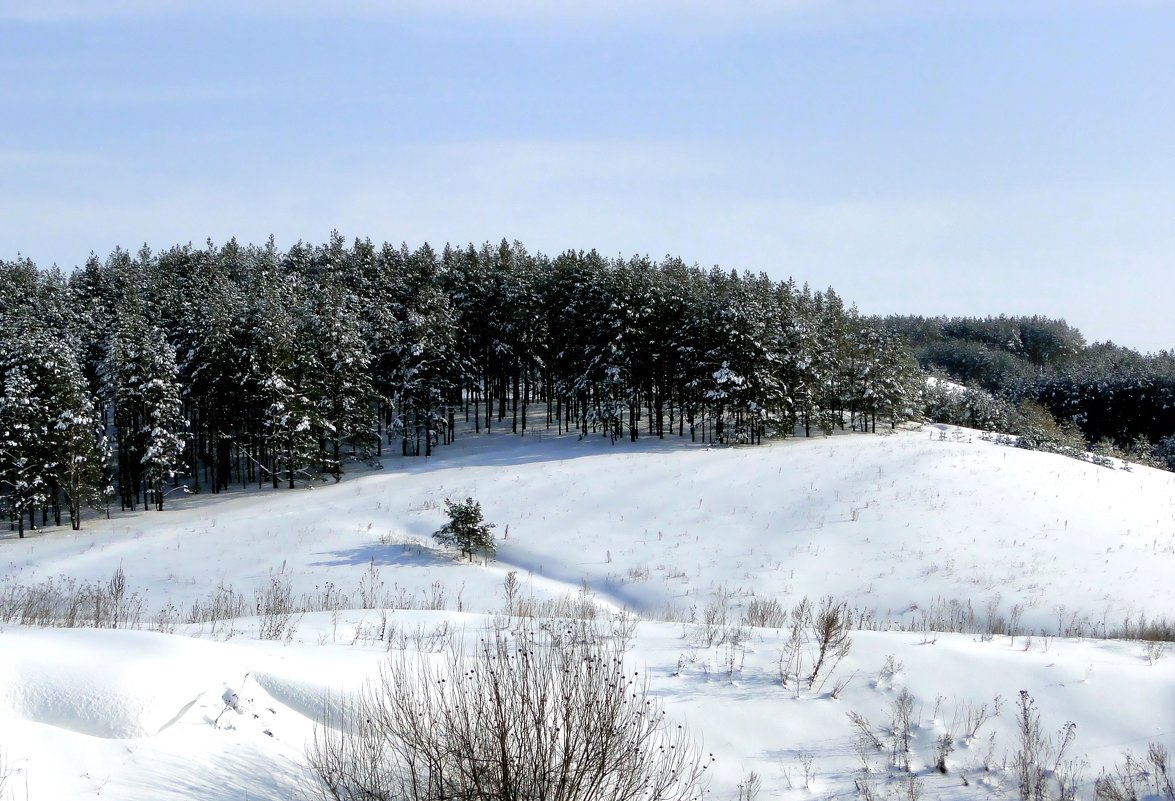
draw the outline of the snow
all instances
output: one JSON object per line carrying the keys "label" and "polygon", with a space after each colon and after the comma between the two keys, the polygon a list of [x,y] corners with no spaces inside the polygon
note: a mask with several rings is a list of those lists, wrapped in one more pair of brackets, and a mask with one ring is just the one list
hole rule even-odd
{"label": "snow", "polygon": [[[1175,653],[1163,658],[1136,641],[1056,637],[1058,626],[1094,634],[1175,611],[1175,476],[1143,468],[1123,471],[985,442],[976,432],[947,428],[788,441],[760,447],[710,448],[675,439],[610,445],[605,437],[553,436],[539,427],[525,436],[469,434],[429,459],[384,459],[385,468],[306,490],[253,489],[176,498],[168,511],[129,513],[87,522],[82,532],[47,528],[23,540],[0,535],[0,587],[68,577],[104,585],[120,567],[148,610],[144,622],[169,603],[179,610],[169,632],[0,626],[0,758],[9,774],[0,799],[279,799],[313,792],[303,748],[327,702],[364,685],[391,651],[432,649],[485,631],[504,606],[503,579],[516,570],[522,597],[540,601],[588,590],[601,607],[642,615],[630,659],[651,677],[653,690],[715,756],[710,797],[731,798],[750,769],[762,776],[761,798],[850,798],[861,761],[847,714],[856,711],[884,730],[903,687],[915,698],[912,765],[927,798],[984,798],[1017,792],[1007,761],[1015,747],[1014,710],[1021,689],[1033,695],[1049,733],[1071,720],[1077,724],[1076,752],[1087,761],[1081,793],[1090,797],[1097,772],[1155,740],[1175,750]],[[780,686],[778,665],[786,631],[756,628],[741,644],[703,644],[695,624],[717,597],[727,597],[732,624],[750,599],[774,597],[787,607],[804,598],[836,597],[889,630],[855,631],[852,650],[823,689],[795,691]],[[271,581],[288,582],[294,597],[317,597],[316,610],[291,617],[288,637],[258,640],[262,621],[251,616],[217,624],[185,622],[187,608],[224,586],[244,595],[247,615]],[[444,520],[444,499],[478,499],[499,540],[497,561],[469,564],[430,538]],[[1003,708],[972,743],[958,743],[945,776],[933,771],[933,743],[970,705],[993,704],[999,695]],[[924,619],[969,604],[976,619],[1018,620],[1016,636],[928,632]],[[879,788],[897,793],[884,753],[868,754]],[[848,680],[833,699],[834,680]]]}

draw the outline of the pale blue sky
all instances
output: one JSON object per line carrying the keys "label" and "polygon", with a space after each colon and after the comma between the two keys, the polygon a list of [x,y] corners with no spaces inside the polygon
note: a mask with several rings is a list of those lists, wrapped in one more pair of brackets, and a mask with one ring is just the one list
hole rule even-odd
{"label": "pale blue sky", "polygon": [[94,250],[216,240],[324,241],[332,229],[381,241],[478,243],[507,237],[544,252],[594,247],[606,254],[678,255],[690,262],[754,270],[834,289],[866,313],[1041,314],[1068,319],[1092,341],[1108,339],[1147,351],[1175,345],[1175,3],[1158,0],[972,0],[747,0],[731,2],[604,0],[450,0],[389,2],[0,0],[0,256],[73,267]]}

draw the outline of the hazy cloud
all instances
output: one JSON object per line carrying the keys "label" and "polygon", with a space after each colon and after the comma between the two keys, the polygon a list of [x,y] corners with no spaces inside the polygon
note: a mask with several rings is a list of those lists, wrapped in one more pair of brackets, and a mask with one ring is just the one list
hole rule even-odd
{"label": "hazy cloud", "polygon": [[336,0],[327,4],[314,0],[252,0],[244,4],[233,0],[87,0],[0,0],[0,19],[46,22],[128,18],[162,18],[189,15],[247,18],[447,18],[462,22],[490,21],[532,24],[567,22],[592,25],[642,21],[672,28],[694,28],[714,32],[751,27],[767,23],[812,23],[855,24],[915,17],[966,17],[1068,10],[1117,4],[1148,5],[1155,0],[986,0],[982,3],[942,0],[730,0],[720,3],[709,0],[579,0]]}

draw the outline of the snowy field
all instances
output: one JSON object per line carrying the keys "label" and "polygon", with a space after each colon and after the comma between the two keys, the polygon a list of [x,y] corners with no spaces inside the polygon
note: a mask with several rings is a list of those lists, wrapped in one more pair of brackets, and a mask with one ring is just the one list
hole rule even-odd
{"label": "snowy field", "polygon": [[[930,427],[889,435],[849,435],[741,448],[709,448],[675,440],[620,443],[543,434],[468,436],[429,459],[387,458],[383,471],[355,471],[341,483],[308,490],[251,490],[175,499],[168,509],[87,521],[85,530],[44,529],[23,540],[0,534],[0,589],[88,582],[104,586],[122,569],[124,605],[147,631],[0,625],[0,800],[65,801],[72,799],[284,799],[316,796],[303,751],[328,694],[355,690],[392,652],[436,649],[487,630],[508,602],[503,583],[512,571],[519,582],[515,606],[594,604],[603,615],[629,609],[641,618],[628,656],[667,708],[713,756],[709,797],[734,800],[752,770],[762,782],[757,798],[975,798],[1019,797],[1012,765],[1019,691],[1029,691],[1049,735],[1073,721],[1080,797],[1090,797],[1099,772],[1156,741],[1175,751],[1175,654],[1137,640],[1102,638],[1175,617],[1175,475],[1141,468],[1125,471],[998,445],[973,432]],[[787,610],[804,598],[843,601],[855,621],[851,650],[824,684],[781,686],[780,662],[788,627],[744,627],[744,614],[774,599]],[[499,540],[496,561],[463,561],[429,537],[445,521],[444,500],[478,499]],[[910,705],[909,772],[893,770],[894,708]],[[304,614],[257,617],[258,604],[285,591]],[[882,748],[868,748],[849,713],[866,718]],[[935,747],[945,734],[951,745],[944,774],[935,769]],[[970,738],[966,721],[986,705],[988,718]],[[232,618],[211,621],[218,603]]]}

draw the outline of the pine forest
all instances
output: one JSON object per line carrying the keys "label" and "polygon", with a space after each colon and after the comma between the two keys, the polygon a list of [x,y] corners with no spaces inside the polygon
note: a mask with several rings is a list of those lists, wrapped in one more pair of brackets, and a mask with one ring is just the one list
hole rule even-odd
{"label": "pine forest", "polygon": [[347,464],[393,453],[426,458],[460,432],[569,433],[623,440],[676,437],[718,445],[754,445],[770,439],[843,430],[877,432],[909,420],[929,419],[1019,435],[1018,444],[1165,466],[1175,464],[1175,355],[1144,355],[1105,342],[1088,347],[1077,330],[1049,318],[865,317],[830,288],[818,291],[758,274],[690,265],[677,258],[608,258],[593,250],[533,255],[519,242],[417,250],[334,235],[322,245],[213,245],[115,251],[68,274],[20,259],[0,263],[0,488],[13,529],[82,522],[83,510],[161,509],[173,492],[220,492],[232,486],[292,487],[341,476]]}

